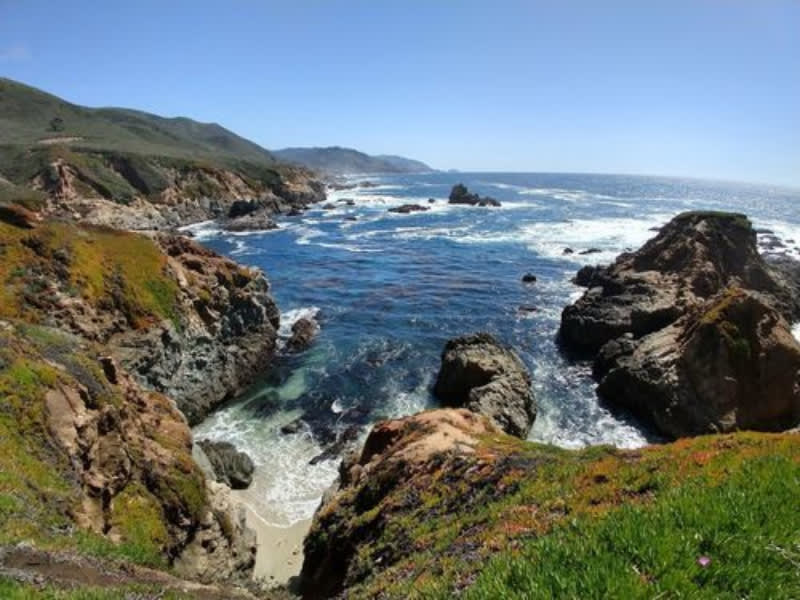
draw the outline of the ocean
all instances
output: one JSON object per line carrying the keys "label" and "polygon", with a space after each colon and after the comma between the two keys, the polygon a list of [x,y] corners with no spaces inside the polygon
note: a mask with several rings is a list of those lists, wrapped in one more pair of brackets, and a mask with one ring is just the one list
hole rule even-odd
{"label": "ocean", "polygon": [[[800,258],[800,190],[755,185],[653,177],[566,174],[436,173],[354,178],[374,185],[329,193],[330,210],[318,205],[301,216],[279,218],[279,230],[233,234],[220,231],[212,222],[189,227],[201,242],[243,263],[264,269],[282,313],[281,337],[285,341],[296,318],[313,315],[322,327],[311,349],[298,355],[283,355],[249,392],[211,416],[195,429],[195,437],[230,440],[252,457],[257,466],[255,482],[242,496],[248,505],[271,524],[284,527],[309,519],[338,470],[338,457],[309,462],[323,451],[319,442],[346,431],[364,437],[371,422],[406,415],[438,405],[430,392],[446,340],[465,333],[487,330],[515,349],[531,370],[539,412],[529,439],[571,448],[595,444],[636,447],[658,439],[627,415],[611,412],[597,402],[589,363],[569,359],[559,352],[556,339],[561,310],[583,292],[569,281],[582,265],[611,262],[621,252],[638,248],[676,213],[702,209],[746,212],[752,219],[763,247]],[[447,205],[450,188],[460,181],[474,192],[501,200],[499,209]],[[406,215],[387,212],[390,207],[416,202],[431,209]],[[287,435],[281,427],[304,415],[310,426]],[[522,284],[521,275],[530,272],[538,278],[534,284]]]}

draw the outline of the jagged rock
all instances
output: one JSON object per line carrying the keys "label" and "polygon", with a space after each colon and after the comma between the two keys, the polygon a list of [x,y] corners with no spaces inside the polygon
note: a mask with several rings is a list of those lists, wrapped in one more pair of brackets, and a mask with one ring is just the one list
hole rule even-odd
{"label": "jagged rock", "polygon": [[417,204],[405,204],[400,206],[388,209],[388,212],[396,213],[407,214],[414,212],[422,212],[430,210],[428,207]]}
{"label": "jagged rock", "polygon": [[299,352],[309,348],[319,328],[318,324],[312,318],[302,317],[295,322],[292,326],[292,334],[287,343],[287,349],[292,352]]}
{"label": "jagged rock", "polygon": [[459,183],[453,187],[449,196],[449,204],[459,204],[463,205],[497,207],[501,206],[501,203],[495,199],[490,197],[482,197],[474,193],[470,193],[468,189],[464,185]]}
{"label": "jagged rock", "polygon": [[658,235],[637,251],[620,255],[612,266],[595,268],[589,281],[591,285],[582,298],[563,310],[560,332],[560,341],[567,349],[595,352],[608,341],[630,332],[637,338],[660,329],[675,321],[690,308],[701,304],[731,282],[737,282],[746,288],[770,294],[783,314],[787,316],[797,313],[796,302],[759,255],[756,246],[756,236],[748,219],[741,214],[706,212],[692,212],[679,215],[661,229]]}
{"label": "jagged rock", "polygon": [[463,407],[489,417],[503,430],[518,437],[526,437],[535,419],[536,408],[529,374],[524,364],[514,352],[502,346],[489,333],[479,333],[453,339],[447,342],[441,358],[442,363],[434,388],[434,394],[448,406]]}
{"label": "jagged rock", "polygon": [[251,458],[244,452],[240,451],[230,442],[208,440],[204,439],[197,442],[208,460],[213,470],[214,477],[217,482],[225,484],[234,489],[246,489],[252,482],[255,466]]}
{"label": "jagged rock", "polygon": [[350,583],[364,577],[364,572],[353,569],[359,541],[370,535],[368,529],[354,530],[341,518],[340,510],[349,510],[353,514],[361,514],[380,504],[382,500],[415,476],[441,467],[440,457],[450,456],[454,457],[471,455],[482,436],[501,433],[487,418],[462,409],[449,409],[424,412],[407,418],[376,423],[369,435],[361,452],[348,455],[340,467],[340,480],[325,495],[315,515],[311,530],[304,543],[304,561],[300,578],[300,590],[305,598],[326,598],[334,596]]}
{"label": "jagged rock", "polygon": [[586,265],[579,270],[573,280],[576,285],[583,287],[591,287],[591,285],[595,275],[601,267]]}
{"label": "jagged rock", "polygon": [[248,215],[258,210],[259,204],[251,200],[235,200],[230,207],[227,215],[229,219],[234,219]]}
{"label": "jagged rock", "polygon": [[535,283],[537,280],[537,276],[531,273],[527,273],[522,276],[521,281],[524,283]]}
{"label": "jagged rock", "polygon": [[655,426],[662,434],[673,437],[747,429],[776,431],[788,429],[800,423],[800,346],[792,335],[788,324],[772,305],[772,299],[756,292],[731,287],[722,291],[697,310],[691,311],[675,323],[636,342],[605,353],[603,371],[607,371],[598,388],[599,395],[609,403],[626,407]]}
{"label": "jagged rock", "polygon": [[166,267],[174,278],[178,289],[175,320],[154,324],[145,330],[129,329],[114,336],[111,342],[113,352],[124,368],[134,374],[143,385],[167,394],[174,399],[191,424],[196,424],[218,405],[240,392],[268,367],[275,352],[280,313],[269,293],[269,284],[261,271],[241,266],[182,236],[159,234],[155,239],[167,256]]}
{"label": "jagged rock", "polygon": [[602,252],[602,250],[598,248],[593,247],[579,252],[579,255],[587,255],[594,254]]}

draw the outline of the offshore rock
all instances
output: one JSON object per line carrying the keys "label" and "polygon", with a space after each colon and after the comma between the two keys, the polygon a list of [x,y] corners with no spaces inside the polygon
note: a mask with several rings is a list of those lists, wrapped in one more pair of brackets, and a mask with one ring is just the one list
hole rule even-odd
{"label": "offshore rock", "polygon": [[460,183],[453,186],[449,198],[449,204],[456,204],[476,206],[487,207],[498,207],[502,204],[497,200],[490,197],[482,197],[477,194],[469,192],[467,187]]}
{"label": "offshore rock", "polygon": [[515,353],[499,344],[495,338],[487,333],[478,333],[449,340],[441,356],[441,365],[434,388],[434,393],[445,405],[465,408],[488,417],[509,434],[524,438],[528,434],[536,416],[536,407],[529,374],[525,366]]}
{"label": "offshore rock", "polygon": [[309,348],[319,328],[318,324],[313,319],[306,317],[302,317],[295,322],[292,326],[292,333],[287,342],[287,349],[291,352],[299,352]]}
{"label": "offshore rock", "polygon": [[798,314],[797,301],[769,267],[758,253],[755,233],[749,220],[742,214],[707,212],[692,212],[678,215],[638,251],[620,255],[613,265],[581,271],[577,279],[581,284],[589,286],[583,297],[563,311],[559,339],[568,350],[595,352],[605,343],[628,333],[638,338],[671,324],[691,308],[701,305],[716,293],[731,283],[768,294],[781,313],[789,319]]}

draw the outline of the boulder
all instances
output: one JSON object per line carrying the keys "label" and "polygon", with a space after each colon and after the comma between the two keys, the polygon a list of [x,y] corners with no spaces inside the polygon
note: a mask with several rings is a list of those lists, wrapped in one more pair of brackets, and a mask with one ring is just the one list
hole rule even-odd
{"label": "boulder", "polygon": [[524,283],[534,283],[537,281],[537,277],[533,274],[529,272],[529,273],[524,274],[520,280]]}
{"label": "boulder", "polygon": [[262,209],[263,210],[253,211],[243,215],[223,221],[223,226],[226,231],[263,231],[277,229],[278,226],[271,217],[271,213]]}
{"label": "boulder", "polygon": [[292,326],[292,334],[287,343],[287,349],[291,352],[300,352],[310,347],[312,341],[318,330],[318,324],[312,319],[306,317],[302,317],[295,322]]}
{"label": "boulder", "polygon": [[637,251],[620,255],[612,265],[584,272],[579,277],[589,288],[581,298],[563,311],[559,339],[566,349],[593,353],[609,341],[630,332],[638,338],[658,330],[674,322],[690,309],[701,305],[716,293],[731,283],[736,283],[745,288],[769,294],[779,311],[788,318],[798,314],[796,301],[758,253],[755,233],[748,218],[742,214],[710,212],[692,212],[679,215],[662,228],[656,236]]}
{"label": "boulder", "polygon": [[203,439],[198,441],[197,445],[201,448],[212,468],[216,481],[227,485],[233,489],[246,489],[251,484],[255,467],[251,458],[245,453],[240,451],[232,444],[228,442]]}
{"label": "boulder", "polygon": [[388,209],[388,212],[406,214],[413,212],[421,212],[428,211],[429,207],[424,206],[417,204],[406,204]]}
{"label": "boulder", "polygon": [[536,407],[529,374],[524,364],[514,352],[498,343],[494,337],[487,333],[479,333],[448,340],[441,357],[441,365],[433,392],[445,405],[465,408],[488,417],[507,433],[524,438],[528,435],[536,416]]}
{"label": "boulder", "polygon": [[464,205],[498,207],[502,205],[499,201],[490,197],[482,197],[477,194],[469,192],[467,187],[460,183],[453,186],[449,198],[449,204],[459,204]]}
{"label": "boulder", "polygon": [[720,292],[700,308],[687,314],[672,325],[636,341],[611,342],[602,349],[604,374],[597,392],[608,403],[624,407],[652,424],[662,434],[671,438],[744,429],[779,431],[792,428],[800,422],[800,346],[792,335],[789,324],[773,306],[769,296],[733,286]]}

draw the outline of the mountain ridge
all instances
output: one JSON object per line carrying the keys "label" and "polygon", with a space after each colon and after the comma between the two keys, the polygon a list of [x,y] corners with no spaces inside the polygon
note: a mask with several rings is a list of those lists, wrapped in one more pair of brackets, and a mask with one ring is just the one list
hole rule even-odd
{"label": "mountain ridge", "polygon": [[338,146],[326,147],[290,147],[271,151],[274,155],[280,159],[331,175],[395,173],[411,173],[432,172],[436,170],[421,161],[395,155],[370,155],[354,149]]}

